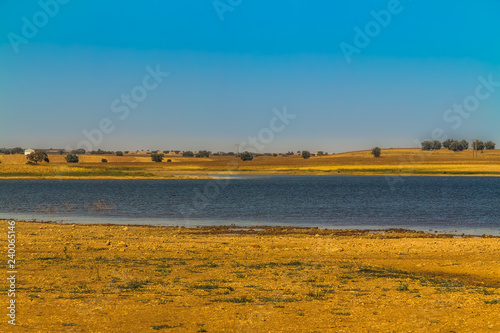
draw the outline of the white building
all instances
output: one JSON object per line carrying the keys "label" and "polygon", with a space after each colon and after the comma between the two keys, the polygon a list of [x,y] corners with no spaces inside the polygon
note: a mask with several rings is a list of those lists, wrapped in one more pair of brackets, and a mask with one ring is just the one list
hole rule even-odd
{"label": "white building", "polygon": [[28,154],[33,153],[36,151],[33,149],[25,149],[25,155],[30,155]]}

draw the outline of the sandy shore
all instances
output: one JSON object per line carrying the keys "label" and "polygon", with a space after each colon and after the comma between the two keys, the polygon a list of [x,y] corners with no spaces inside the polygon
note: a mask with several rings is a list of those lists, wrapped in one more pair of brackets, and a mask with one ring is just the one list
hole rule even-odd
{"label": "sandy shore", "polygon": [[[400,230],[385,232],[327,230],[304,228],[183,228],[101,225],[61,225],[49,223],[16,222],[16,331],[23,332],[269,332],[500,332],[500,238],[460,238]],[[5,315],[0,324],[0,331],[12,331]],[[8,224],[2,220],[2,243],[6,244]],[[3,287],[1,291],[4,304],[8,302],[8,288]],[[6,257],[2,264],[6,275],[8,270]]]}

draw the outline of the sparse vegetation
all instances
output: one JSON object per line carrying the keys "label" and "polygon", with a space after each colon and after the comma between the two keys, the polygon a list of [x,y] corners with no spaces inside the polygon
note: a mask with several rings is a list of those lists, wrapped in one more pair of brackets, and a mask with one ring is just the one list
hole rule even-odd
{"label": "sparse vegetation", "polygon": [[[488,285],[497,281],[489,272],[497,268],[496,259],[498,244],[495,239],[459,239],[399,231],[374,233],[339,230],[319,231],[315,229],[272,227],[259,229],[247,228],[238,235],[229,227],[188,228],[129,226],[84,225],[78,226],[23,222],[24,252],[23,266],[34,273],[24,276],[22,287],[27,300],[26,311],[37,311],[42,314],[73,304],[99,304],[101,311],[107,313],[111,321],[126,320],[131,330],[137,331],[157,329],[168,331],[189,322],[184,329],[195,332],[203,327],[208,331],[236,330],[239,326],[228,326],[235,315],[245,318],[263,308],[278,311],[284,320],[296,320],[307,330],[318,329],[307,323],[330,322],[333,328],[358,332],[362,316],[390,316],[391,322],[381,327],[385,330],[396,330],[406,323],[405,313],[412,313],[444,299],[450,308],[468,307],[460,319],[476,326],[491,318],[491,314],[499,305],[498,288]],[[447,312],[438,312],[432,317],[438,330],[449,330],[450,317]],[[427,267],[425,275],[410,271],[419,263],[414,258],[424,254]],[[138,322],[123,313],[140,313],[150,307],[156,311],[147,312],[148,321]],[[95,322],[83,321],[76,328],[87,331],[99,331]],[[280,330],[272,315],[264,317],[267,330]],[[218,309],[216,320],[195,324],[210,317],[207,307]],[[43,316],[33,316],[34,325],[50,324]],[[178,316],[166,318],[164,313],[172,308],[180,310]],[[78,308],[82,315],[91,315],[95,309],[84,306]],[[317,254],[334,248],[344,248],[326,256]],[[58,331],[62,322],[56,322],[46,331]],[[411,244],[411,257],[400,254]],[[446,265],[449,276],[439,277],[443,272],[440,265]],[[111,324],[108,331],[120,331]],[[208,315],[192,317],[203,311]],[[408,267],[405,271],[392,267]],[[57,239],[72,239],[68,243]],[[144,277],[153,271],[151,279]],[[370,157],[369,152],[365,152],[364,158]],[[313,237],[320,232],[321,239]],[[120,245],[121,240],[129,246]]]}
{"label": "sparse vegetation", "polygon": [[408,285],[403,283],[402,283],[398,286],[397,290],[400,291],[409,291]]}
{"label": "sparse vegetation", "polygon": [[500,304],[500,300],[496,299],[498,300],[490,300],[492,301],[485,300],[484,303],[487,304]]}

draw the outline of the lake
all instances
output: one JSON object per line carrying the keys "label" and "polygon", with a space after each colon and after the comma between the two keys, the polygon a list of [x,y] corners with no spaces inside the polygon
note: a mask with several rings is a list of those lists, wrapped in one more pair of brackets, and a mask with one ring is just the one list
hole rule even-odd
{"label": "lake", "polygon": [[246,225],[316,226],[322,228],[345,228],[368,229],[401,228],[429,231],[500,235],[500,178],[492,177],[395,177],[373,176],[230,176],[226,179],[201,180],[0,180],[0,218],[88,223],[150,224],[175,226]]}

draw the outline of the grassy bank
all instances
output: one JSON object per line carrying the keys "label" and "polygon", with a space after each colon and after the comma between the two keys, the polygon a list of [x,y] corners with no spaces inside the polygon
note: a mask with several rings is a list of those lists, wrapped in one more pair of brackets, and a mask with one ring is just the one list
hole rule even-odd
{"label": "grassy bank", "polygon": [[[500,301],[500,245],[497,238],[459,238],[399,230],[387,232],[350,231],[276,227],[242,228],[217,227],[205,228],[180,228],[102,225],[62,225],[46,223],[17,222],[17,268],[19,275],[17,298],[18,331],[175,332],[339,332],[410,332],[487,332],[500,331],[498,316]],[[0,323],[0,330],[7,331],[7,324],[5,320]],[[7,231],[7,222],[0,222],[0,227]],[[4,287],[0,293],[6,298],[7,291]]]}
{"label": "grassy bank", "polygon": [[[299,156],[267,156],[257,157],[250,161],[240,161],[235,157],[227,156],[204,158],[189,158],[178,155],[168,155],[163,163],[153,163],[148,155],[132,154],[122,156],[96,155],[81,155],[79,164],[67,164],[62,155],[49,155],[51,162],[38,165],[25,165],[26,160],[23,155],[0,155],[0,178],[173,178],[177,176],[227,174],[234,173],[247,174],[329,175],[334,174],[361,175],[393,175],[409,176],[413,175],[444,176],[454,175],[459,176],[500,176],[500,150],[486,151],[473,158],[472,151],[454,152],[446,150],[432,151],[422,151],[418,149],[383,149],[381,158],[374,158],[369,151],[361,151],[310,158],[306,160]],[[100,163],[101,158],[106,158],[109,163]],[[168,158],[172,162],[165,162]]]}

